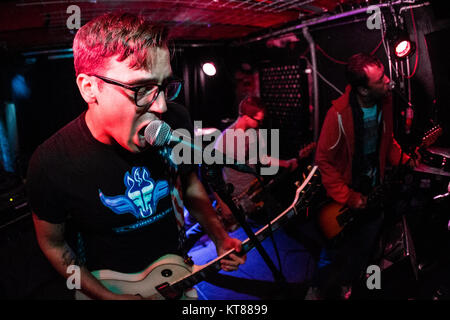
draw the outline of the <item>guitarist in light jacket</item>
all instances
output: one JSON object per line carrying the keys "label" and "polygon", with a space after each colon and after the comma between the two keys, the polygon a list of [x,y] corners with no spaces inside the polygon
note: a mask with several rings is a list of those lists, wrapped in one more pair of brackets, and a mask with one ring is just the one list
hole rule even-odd
{"label": "guitarist in light jacket", "polygon": [[[385,74],[383,65],[375,56],[359,53],[350,57],[346,70],[348,84],[343,95],[334,101],[325,118],[318,143],[315,159],[321,173],[322,183],[331,199],[355,210],[365,209],[367,202],[367,194],[370,189],[382,182],[387,162],[393,165],[406,164],[412,168],[419,162],[403,153],[393,136],[392,101],[389,84],[390,80]],[[324,250],[328,252],[324,255],[331,263],[319,263],[318,282],[319,289],[323,289],[315,296],[320,298],[349,296],[349,291],[343,292],[358,275],[362,268],[381,224],[381,217],[377,216],[373,221],[363,222],[347,234],[338,247],[331,244]],[[365,230],[361,225],[368,226]]]}

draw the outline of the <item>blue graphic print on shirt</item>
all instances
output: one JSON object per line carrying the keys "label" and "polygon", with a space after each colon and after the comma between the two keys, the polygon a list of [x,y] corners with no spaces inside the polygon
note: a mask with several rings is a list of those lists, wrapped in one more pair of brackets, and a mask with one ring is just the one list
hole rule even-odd
{"label": "blue graphic print on shirt", "polygon": [[125,195],[111,196],[106,196],[99,188],[99,197],[103,204],[117,214],[131,213],[138,219],[147,219],[149,223],[143,223],[143,221],[137,224],[133,229],[146,225],[160,219],[168,213],[168,209],[164,213],[156,216],[155,215],[158,202],[163,198],[169,195],[169,186],[168,182],[164,180],[155,182],[150,176],[148,169],[144,167],[132,167],[131,174],[127,171],[124,177],[124,183],[126,187]]}

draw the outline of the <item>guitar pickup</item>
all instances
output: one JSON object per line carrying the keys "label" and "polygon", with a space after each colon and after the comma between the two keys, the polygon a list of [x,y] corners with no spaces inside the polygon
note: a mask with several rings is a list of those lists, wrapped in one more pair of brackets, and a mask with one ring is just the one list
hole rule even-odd
{"label": "guitar pickup", "polygon": [[176,290],[171,286],[170,286],[168,282],[165,282],[161,284],[155,287],[155,288],[165,299],[170,300],[176,300],[181,298],[182,294],[182,292],[179,292]]}

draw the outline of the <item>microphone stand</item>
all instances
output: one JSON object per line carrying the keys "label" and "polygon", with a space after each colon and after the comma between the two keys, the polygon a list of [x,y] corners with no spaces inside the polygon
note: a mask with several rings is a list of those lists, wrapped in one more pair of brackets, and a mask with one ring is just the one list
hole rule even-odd
{"label": "microphone stand", "polygon": [[[264,248],[263,247],[246,221],[244,213],[242,212],[242,208],[237,206],[232,199],[231,194],[232,190],[227,185],[223,179],[221,169],[225,166],[229,166],[236,170],[234,165],[220,164],[222,165],[214,164],[208,165],[204,164],[200,167],[207,182],[220,197],[228,206],[234,216],[258,251],[259,253],[270,270],[275,280],[279,285],[279,287],[283,289],[288,287],[287,282],[284,276],[276,267]],[[253,174],[256,174],[253,169]],[[245,248],[243,248],[244,252]]]}
{"label": "microphone stand", "polygon": [[[410,100],[411,99],[407,99],[403,94],[397,87],[395,82],[391,82],[390,85],[392,92],[395,93],[398,98],[407,105],[406,109],[405,108],[405,117],[407,117],[407,114],[406,114],[408,111],[407,109],[410,108],[414,111],[415,107]],[[399,164],[401,165],[403,161],[404,151],[402,147],[400,162]],[[409,150],[412,144],[411,141],[408,141],[407,146],[407,147]],[[412,157],[415,157],[414,151],[412,154]]]}
{"label": "microphone stand", "polygon": [[[253,169],[246,165],[238,163],[225,161],[224,165],[213,164],[209,165],[205,164],[201,165],[202,175],[212,188],[229,207],[236,219],[242,227],[251,241],[252,242],[271,271],[275,280],[281,289],[288,288],[286,280],[281,272],[277,269],[267,253],[247,223],[241,208],[238,208],[233,201],[231,195],[231,191],[227,187],[223,179],[221,170],[223,166],[228,166],[236,170],[253,174],[258,177],[256,173]],[[161,146],[166,145],[171,142],[172,133],[169,125],[161,121],[155,120],[149,124],[145,131],[145,137],[149,144],[155,146]],[[195,152],[202,153],[203,150],[197,146],[183,140],[178,137],[174,137],[177,143],[185,144]],[[213,156],[215,156],[216,149],[212,149]],[[243,248],[243,251],[246,252],[248,248]]]}

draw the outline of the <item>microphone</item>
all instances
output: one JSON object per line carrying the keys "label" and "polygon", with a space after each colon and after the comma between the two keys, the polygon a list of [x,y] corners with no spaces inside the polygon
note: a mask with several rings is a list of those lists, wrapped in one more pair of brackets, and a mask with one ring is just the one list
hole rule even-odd
{"label": "microphone", "polygon": [[147,142],[152,146],[156,147],[171,146],[181,143],[197,151],[204,151],[194,144],[191,143],[189,138],[185,136],[181,136],[185,139],[182,139],[173,134],[171,127],[166,122],[159,120],[154,120],[149,123],[144,132],[144,137]]}
{"label": "microphone", "polygon": [[[197,152],[201,152],[202,157],[203,155],[203,149],[192,143],[190,137],[183,136],[182,135],[183,139],[174,135],[170,125],[163,121],[159,120],[152,120],[146,128],[144,132],[144,138],[150,145],[155,147],[172,146],[176,145],[180,143]],[[257,175],[254,169],[244,164],[238,162],[234,159],[229,158],[216,149],[215,148],[213,152],[220,153],[223,160],[221,165],[230,167],[236,170]]]}
{"label": "microphone", "polygon": [[166,123],[160,120],[154,120],[149,123],[144,132],[145,139],[150,145],[158,147],[163,146],[170,142],[170,139],[172,135],[170,126]]}
{"label": "microphone", "polygon": [[396,83],[394,81],[390,81],[388,85],[390,90],[396,93],[408,106],[412,107],[412,105],[411,103],[403,94],[397,87]]}
{"label": "microphone", "polygon": [[390,90],[393,91],[396,87],[396,83],[394,81],[390,81],[388,85]]}

